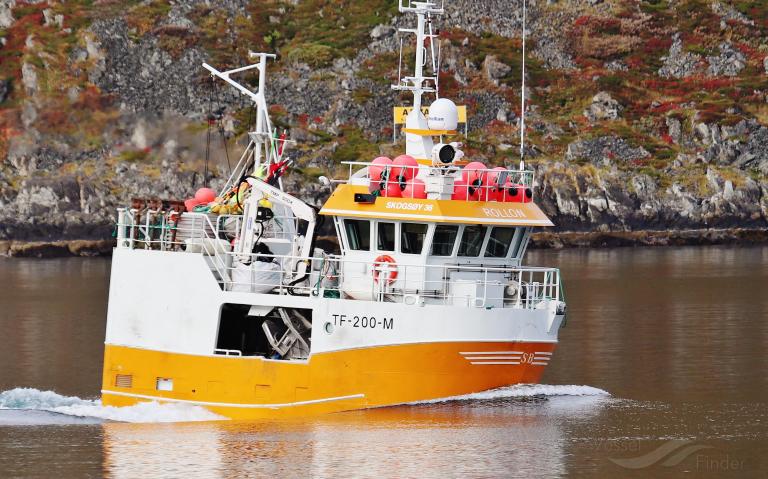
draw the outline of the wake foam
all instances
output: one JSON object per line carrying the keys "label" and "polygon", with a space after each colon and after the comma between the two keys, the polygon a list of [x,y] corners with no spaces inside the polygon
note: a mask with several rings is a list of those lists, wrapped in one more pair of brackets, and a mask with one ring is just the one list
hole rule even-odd
{"label": "wake foam", "polygon": [[99,400],[89,400],[76,397],[64,396],[51,391],[42,391],[32,388],[17,388],[0,393],[0,409],[13,410],[25,410],[44,411],[81,418],[94,418],[111,421],[139,423],[184,422],[223,420],[224,418],[209,411],[202,407],[193,405],[176,403],[162,404],[155,402],[144,402],[131,406],[123,407],[103,406]]}
{"label": "wake foam", "polygon": [[550,397],[568,396],[591,397],[610,397],[610,393],[601,389],[584,385],[550,385],[528,384],[517,385],[486,391],[464,395],[415,402],[407,404],[430,404],[455,401],[489,400],[513,398]]}

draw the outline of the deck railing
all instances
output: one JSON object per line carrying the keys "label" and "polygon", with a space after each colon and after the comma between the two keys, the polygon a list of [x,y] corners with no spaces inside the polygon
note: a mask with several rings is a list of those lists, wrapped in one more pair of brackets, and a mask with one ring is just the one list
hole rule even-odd
{"label": "deck railing", "polygon": [[[390,280],[393,267],[389,264],[351,260],[347,257],[332,255],[309,259],[289,256],[225,253],[227,270],[221,285],[226,291],[308,295],[328,297],[345,297],[364,300],[406,303],[410,305],[425,304],[444,304],[483,308],[516,308],[533,309],[539,307],[543,301],[562,301],[559,269],[551,268],[445,264],[438,265],[422,264],[396,264],[397,277]],[[306,278],[296,278],[290,266],[305,260],[311,263]],[[285,278],[302,280],[294,285],[286,285]]]}
{"label": "deck railing", "polygon": [[206,213],[185,213],[130,209],[118,208],[117,243],[118,248],[195,252],[203,254],[207,259],[219,281],[227,272],[221,254],[229,250],[229,242],[221,238],[224,234],[221,226],[222,222],[217,217],[215,227]]}
{"label": "deck railing", "polygon": [[[373,301],[398,302],[409,304],[447,304],[481,308],[537,308],[545,301],[563,301],[559,270],[550,268],[455,264],[389,264],[352,260],[347,257],[335,255],[307,258],[286,255],[244,254],[231,251],[230,241],[225,239],[232,229],[238,232],[242,217],[216,218],[212,221],[207,214],[146,211],[139,215],[136,210],[119,209],[117,231],[118,248],[143,249],[203,254],[222,289],[229,292],[312,295],[326,297],[344,297]],[[306,274],[297,278],[300,263],[306,264]],[[221,226],[231,221],[230,227]]]}
{"label": "deck railing", "polygon": [[[531,194],[526,198],[526,202],[532,198],[535,179],[534,172],[530,170],[521,170],[498,168],[475,169],[468,166],[433,166],[421,165],[417,168],[411,167],[388,166],[384,168],[390,172],[394,169],[408,169],[412,170],[409,178],[420,174],[419,178],[424,179],[423,173],[432,174],[453,176],[455,180],[453,191],[459,191],[463,193],[460,197],[469,201],[494,201],[503,202],[520,201],[524,195]],[[373,165],[368,162],[344,161],[348,168],[348,174],[347,179],[333,180],[338,183],[346,183],[366,185],[370,187],[370,170],[362,170]],[[377,185],[381,183],[381,195],[387,197],[390,185],[399,197],[407,198],[414,197],[414,189],[410,188],[400,189],[394,187],[398,185],[402,187],[406,185],[401,184],[399,179],[390,173],[385,180],[376,181]],[[462,172],[465,168],[473,175],[474,181],[470,184],[461,184]]]}
{"label": "deck railing", "polygon": [[[141,210],[118,208],[117,235],[119,247],[167,250],[181,250],[189,245],[189,239],[221,239],[227,236],[234,237],[239,234],[242,224],[242,215],[220,215],[192,212],[179,213],[174,211]],[[266,227],[262,234],[262,238],[292,239],[293,235],[283,230]],[[279,224],[292,222],[294,232],[296,227],[296,219],[292,217],[275,216],[273,220]]]}

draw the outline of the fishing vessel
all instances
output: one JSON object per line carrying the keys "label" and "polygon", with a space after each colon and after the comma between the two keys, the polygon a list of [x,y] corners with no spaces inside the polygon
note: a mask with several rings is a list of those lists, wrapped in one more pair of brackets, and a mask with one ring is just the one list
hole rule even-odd
{"label": "fishing vessel", "polygon": [[[559,270],[522,265],[532,231],[553,225],[535,203],[534,174],[521,160],[519,166],[492,168],[468,158],[455,140],[459,110],[451,100],[439,97],[439,37],[432,24],[443,11],[442,3],[400,1],[399,10],[416,18],[416,27],[399,31],[416,39],[414,75],[399,77],[394,89],[412,94],[413,102],[404,122],[405,152],[395,158],[364,158],[347,164],[347,177],[323,182],[332,192],[320,209],[283,189],[283,175],[291,166],[285,153],[291,142],[275,134],[265,96],[269,53],[252,54],[258,63],[224,72],[205,64],[214,79],[225,82],[253,101],[256,111],[255,129],[248,134],[248,146],[221,192],[203,189],[186,203],[136,199],[131,207],[118,209],[117,242],[113,257],[104,356],[102,400],[105,405],[128,406],[145,400],[199,405],[225,417],[243,419],[312,414],[385,406],[473,393],[519,383],[537,383],[552,356],[566,312]],[[334,255],[315,246],[322,221],[333,223],[340,251]],[[258,73],[259,81],[255,91],[235,79],[242,72]]]}

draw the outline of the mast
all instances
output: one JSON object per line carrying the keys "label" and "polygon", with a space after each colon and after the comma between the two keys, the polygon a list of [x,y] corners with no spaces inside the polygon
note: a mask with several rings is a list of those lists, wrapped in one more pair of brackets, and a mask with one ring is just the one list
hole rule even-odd
{"label": "mast", "polygon": [[[444,14],[443,1],[438,8],[436,1],[422,1],[400,0],[399,9],[400,13],[414,13],[417,18],[417,24],[415,29],[400,28],[398,32],[415,34],[416,38],[415,67],[413,76],[399,77],[397,85],[392,85],[392,90],[409,91],[413,93],[413,109],[406,119],[406,129],[417,130],[428,130],[427,120],[421,111],[423,93],[432,93],[437,94],[438,74],[433,42],[439,35],[432,33],[432,15],[439,15]],[[406,153],[416,158],[429,158],[433,146],[432,137],[406,132]],[[424,67],[427,63],[428,56],[431,56],[431,63],[432,75],[425,76]],[[426,40],[430,42],[429,51],[425,45]],[[402,42],[400,56],[402,61]],[[429,25],[429,34],[425,31]],[[401,64],[398,71],[402,71]]]}
{"label": "mast", "polygon": [[[253,169],[249,173],[255,175],[263,163],[269,165],[276,160],[277,150],[275,146],[274,132],[270,121],[265,97],[266,85],[266,73],[267,59],[277,57],[273,54],[249,52],[249,56],[258,58],[258,63],[222,72],[204,62],[203,65],[213,76],[221,79],[229,84],[242,94],[250,98],[257,108],[255,130],[248,133],[249,144],[240,161],[225,185],[223,191],[227,191],[246,173],[244,170],[251,154],[253,158]],[[259,71],[258,90],[254,92],[231,78],[231,75],[254,69]]]}
{"label": "mast", "polygon": [[520,137],[520,163],[519,167],[521,171],[525,169],[524,155],[525,155],[524,145],[525,135],[525,111],[526,107],[525,94],[525,71],[526,49],[526,0],[523,0],[523,11],[522,34],[522,68],[521,105]]}

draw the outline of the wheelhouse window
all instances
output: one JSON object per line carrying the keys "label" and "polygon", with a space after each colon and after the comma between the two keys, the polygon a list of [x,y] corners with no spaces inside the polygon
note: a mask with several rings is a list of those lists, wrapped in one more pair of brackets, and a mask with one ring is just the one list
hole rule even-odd
{"label": "wheelhouse window", "polygon": [[496,258],[505,258],[508,253],[516,232],[516,228],[500,227],[494,227],[491,232],[487,247],[486,245],[485,257]]}
{"label": "wheelhouse window", "polygon": [[465,226],[459,247],[458,256],[471,257],[479,256],[487,230],[485,226],[476,225],[478,226]]}
{"label": "wheelhouse window", "polygon": [[346,219],[344,222],[348,246],[350,250],[370,251],[370,221],[366,220],[360,220]]}
{"label": "wheelhouse window", "polygon": [[380,251],[395,251],[395,224],[391,223],[377,222],[377,249]]}
{"label": "wheelhouse window", "polygon": [[519,228],[519,233],[516,238],[514,242],[512,247],[513,251],[511,257],[516,258],[520,257],[523,252],[525,247],[527,244],[527,240],[531,231],[531,228]]}
{"label": "wheelhouse window", "polygon": [[459,227],[456,225],[442,225],[436,225],[430,254],[433,256],[450,256],[452,255]]}
{"label": "wheelhouse window", "polygon": [[407,254],[421,254],[423,247],[428,227],[428,224],[418,223],[401,223],[401,252]]}

